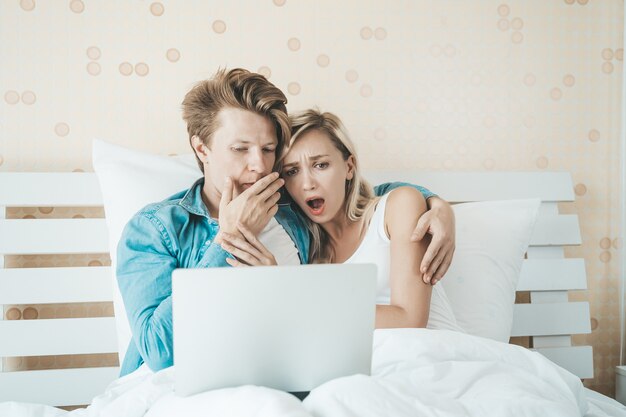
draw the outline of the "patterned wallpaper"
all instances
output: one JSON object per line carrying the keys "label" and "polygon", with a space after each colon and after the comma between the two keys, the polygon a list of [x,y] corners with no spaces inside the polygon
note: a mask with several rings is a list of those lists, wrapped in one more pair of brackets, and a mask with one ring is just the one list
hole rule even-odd
{"label": "patterned wallpaper", "polygon": [[[133,148],[164,154],[189,152],[180,106],[184,94],[195,82],[211,75],[219,67],[242,67],[262,73],[288,94],[290,111],[315,105],[342,116],[357,144],[365,166],[372,168],[485,171],[496,170],[566,170],[574,175],[576,202],[562,205],[562,211],[579,213],[584,245],[567,250],[567,255],[585,257],[590,291],[569,298],[590,300],[593,333],[573,339],[575,343],[594,345],[595,377],[584,384],[610,396],[614,391],[614,367],[619,361],[618,267],[622,233],[619,224],[619,166],[620,101],[623,67],[623,0],[534,0],[424,1],[236,0],[226,1],[70,0],[0,0],[0,171],[90,171],[91,138],[96,137]],[[112,315],[109,305],[60,305],[56,306],[13,306],[4,310],[5,319]],[[7,369],[108,364],[116,358],[46,357],[27,360],[8,358]],[[106,265],[106,255],[94,257],[10,257],[6,267],[78,264]],[[7,217],[35,217],[92,216],[94,209],[78,210],[40,207],[10,210]]]}

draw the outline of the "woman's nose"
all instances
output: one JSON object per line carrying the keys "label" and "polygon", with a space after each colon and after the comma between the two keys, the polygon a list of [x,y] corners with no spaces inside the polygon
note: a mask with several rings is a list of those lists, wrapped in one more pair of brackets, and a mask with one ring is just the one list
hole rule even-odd
{"label": "woman's nose", "polygon": [[316,187],[316,182],[314,177],[309,172],[305,171],[304,173],[303,171],[303,188],[308,191],[310,190],[314,190]]}

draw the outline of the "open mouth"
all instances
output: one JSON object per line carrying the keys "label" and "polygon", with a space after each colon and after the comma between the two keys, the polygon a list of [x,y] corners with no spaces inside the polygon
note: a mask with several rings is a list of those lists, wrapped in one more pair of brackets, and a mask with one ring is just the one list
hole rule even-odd
{"label": "open mouth", "polygon": [[324,210],[324,206],[325,200],[322,198],[315,197],[306,200],[306,203],[309,208],[309,211],[314,215],[321,215]]}

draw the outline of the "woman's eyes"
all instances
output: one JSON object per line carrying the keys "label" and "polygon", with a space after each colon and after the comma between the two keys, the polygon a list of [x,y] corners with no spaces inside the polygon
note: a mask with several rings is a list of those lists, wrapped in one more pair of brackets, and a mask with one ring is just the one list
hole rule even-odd
{"label": "woman's eyes", "polygon": [[[291,169],[282,172],[285,177],[291,177],[297,174],[299,169],[295,168],[291,168]],[[324,169],[328,167],[330,163],[326,162],[320,162],[314,164],[313,167],[319,169]]]}

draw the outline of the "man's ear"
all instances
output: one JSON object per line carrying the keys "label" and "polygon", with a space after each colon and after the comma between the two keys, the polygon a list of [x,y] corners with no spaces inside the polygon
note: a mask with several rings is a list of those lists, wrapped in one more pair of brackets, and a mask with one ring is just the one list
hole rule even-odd
{"label": "man's ear", "polygon": [[193,135],[191,139],[192,147],[196,155],[201,162],[207,163],[210,150],[207,145],[204,144],[198,135]]}
{"label": "man's ear", "polygon": [[355,159],[353,155],[350,155],[346,162],[348,169],[348,171],[346,177],[347,180],[351,180],[353,179],[356,168],[356,163]]}

